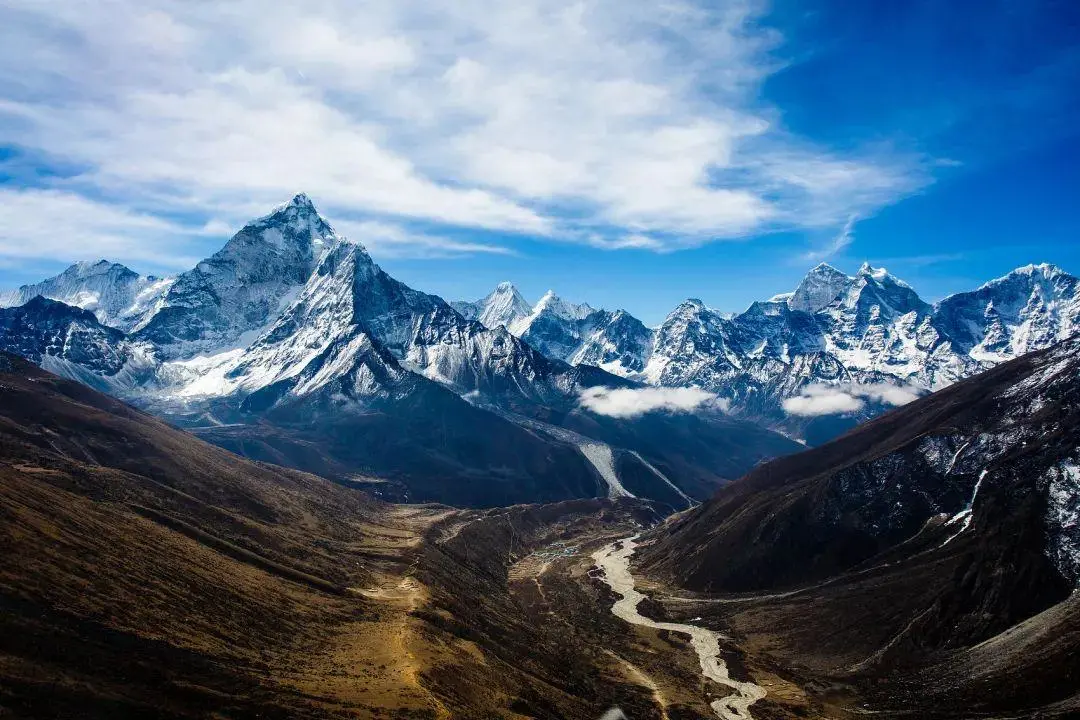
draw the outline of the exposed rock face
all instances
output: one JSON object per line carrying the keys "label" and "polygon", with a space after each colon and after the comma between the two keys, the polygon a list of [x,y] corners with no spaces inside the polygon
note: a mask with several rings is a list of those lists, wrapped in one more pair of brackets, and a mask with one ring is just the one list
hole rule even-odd
{"label": "exposed rock face", "polygon": [[70,363],[100,376],[114,376],[120,371],[131,356],[131,349],[122,332],[102,325],[91,312],[37,295],[24,305],[12,308],[0,309],[0,350],[13,353],[41,365],[59,362]]}

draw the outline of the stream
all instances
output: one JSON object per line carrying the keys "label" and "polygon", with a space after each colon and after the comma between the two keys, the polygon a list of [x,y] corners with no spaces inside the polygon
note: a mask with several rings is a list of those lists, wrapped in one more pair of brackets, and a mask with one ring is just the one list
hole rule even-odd
{"label": "stream", "polygon": [[598,567],[604,570],[603,580],[620,598],[612,607],[612,613],[628,623],[680,633],[690,637],[692,646],[697,654],[703,675],[719,684],[732,689],[733,693],[725,698],[713,701],[710,706],[721,720],[752,720],[749,706],[766,696],[766,691],[756,684],[734,680],[729,676],[727,665],[720,656],[720,635],[714,631],[694,625],[655,621],[638,613],[638,605],[645,596],[635,589],[635,581],[629,569],[631,556],[635,552],[637,535],[611,544],[596,552],[593,557]]}

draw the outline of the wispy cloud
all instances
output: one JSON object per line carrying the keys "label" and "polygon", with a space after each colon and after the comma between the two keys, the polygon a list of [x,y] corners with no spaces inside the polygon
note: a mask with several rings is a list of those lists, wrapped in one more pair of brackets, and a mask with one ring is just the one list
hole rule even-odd
{"label": "wispy cloud", "polygon": [[379,221],[346,222],[335,223],[335,230],[353,240],[360,242],[369,250],[381,258],[421,258],[425,259],[450,258],[481,254],[512,255],[517,254],[513,249],[503,246],[457,240],[449,237],[413,231],[400,225]]}
{"label": "wispy cloud", "polygon": [[834,257],[848,247],[854,239],[854,227],[857,220],[856,215],[850,215],[840,232],[835,236],[824,247],[806,252],[802,256],[802,261],[818,263]]}
{"label": "wispy cloud", "polygon": [[708,407],[723,411],[728,410],[728,401],[699,388],[617,388],[596,387],[583,390],[579,398],[580,405],[596,414],[619,418],[635,417],[652,412],[690,412],[703,407]]}
{"label": "wispy cloud", "polygon": [[[735,0],[723,3],[545,0],[434,5],[416,0],[325,1],[315,5],[239,0],[229,3],[107,2],[8,0],[0,10],[0,134],[34,158],[66,169],[61,178],[35,177],[40,186],[112,201],[116,212],[202,228],[210,219],[235,225],[303,189],[335,220],[492,230],[622,249],[671,250],[778,229],[826,228],[856,215],[868,215],[928,182],[922,159],[879,149],[838,152],[791,135],[774,121],[778,109],[761,104],[760,84],[781,65],[775,54],[784,40],[763,24],[764,2]],[[411,237],[419,253],[436,246],[429,234],[411,234],[385,244],[402,252]],[[455,252],[488,252],[482,246]]]}

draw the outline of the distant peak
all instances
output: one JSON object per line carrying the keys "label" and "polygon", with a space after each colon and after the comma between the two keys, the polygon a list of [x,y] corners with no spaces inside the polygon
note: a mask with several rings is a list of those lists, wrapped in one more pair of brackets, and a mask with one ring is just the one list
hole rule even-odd
{"label": "distant peak", "polygon": [[1064,274],[1064,271],[1059,267],[1050,263],[1042,263],[1038,264],[1031,264],[1017,268],[1011,274],[1037,275],[1050,276]]}
{"label": "distant peak", "polygon": [[843,272],[826,262],[821,262],[809,271],[812,274],[825,274],[846,275]]}
{"label": "distant peak", "polygon": [[864,262],[859,269],[857,275],[862,276],[868,276],[876,280],[881,281],[888,277],[891,277],[886,268],[882,267],[878,268],[873,267],[869,262]]}
{"label": "distant peak", "polygon": [[995,286],[1015,278],[1025,277],[1032,278],[1039,277],[1048,280],[1070,275],[1058,266],[1050,263],[1042,263],[1038,264],[1030,264],[1016,268],[1005,275],[990,281],[981,286],[980,289]]}
{"label": "distant peak", "polygon": [[313,202],[306,193],[301,192],[295,195],[287,205],[287,207],[294,207],[315,210]]}
{"label": "distant peak", "polygon": [[87,270],[105,267],[111,267],[113,263],[104,259],[99,259],[101,260],[93,261],[89,260],[76,262],[74,267],[80,269]]}
{"label": "distant peak", "polygon": [[495,288],[495,293],[506,293],[517,292],[515,285],[511,282],[507,281],[499,282]]}

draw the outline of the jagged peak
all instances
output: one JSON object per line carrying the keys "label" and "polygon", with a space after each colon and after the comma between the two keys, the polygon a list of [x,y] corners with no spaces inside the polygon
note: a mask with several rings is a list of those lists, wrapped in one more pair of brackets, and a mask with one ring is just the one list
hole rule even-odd
{"label": "jagged peak", "polygon": [[315,207],[309,196],[303,192],[299,192],[285,205],[288,207],[294,207],[308,209],[315,211]]}
{"label": "jagged peak", "polygon": [[985,283],[982,287],[988,287],[1008,280],[1019,276],[1034,277],[1038,276],[1046,279],[1051,279],[1062,276],[1072,276],[1058,266],[1050,263],[1041,263],[1039,264],[1029,264],[1016,268],[1005,275]]}
{"label": "jagged peak", "polygon": [[671,313],[672,316],[692,313],[696,313],[709,310],[708,306],[700,299],[691,297],[681,302]]}
{"label": "jagged peak", "polygon": [[295,195],[292,199],[285,203],[277,206],[269,213],[250,222],[247,226],[258,226],[287,223],[305,222],[311,225],[317,225],[321,232],[333,232],[329,224],[319,213],[309,196],[302,192]]}
{"label": "jagged peak", "polygon": [[864,261],[859,268],[856,275],[865,275],[875,277],[883,277],[888,274],[886,268],[876,268],[867,261]]}
{"label": "jagged peak", "polygon": [[888,282],[897,286],[910,289],[910,285],[888,272],[887,268],[881,267],[874,267],[868,262],[863,262],[857,273],[856,278],[868,278],[878,283]]}
{"label": "jagged peak", "polygon": [[823,274],[847,276],[845,273],[830,264],[826,262],[820,262],[807,273],[809,275],[819,275]]}
{"label": "jagged peak", "polygon": [[514,284],[508,281],[504,281],[497,284],[495,288],[485,297],[478,302],[483,305],[490,305],[494,302],[510,305],[526,314],[531,310],[531,306],[523,297]]}
{"label": "jagged peak", "polygon": [[122,272],[133,272],[123,264],[114,262],[104,259],[98,260],[87,260],[76,262],[65,270],[61,275],[83,277],[106,274],[114,270],[118,270]]}

